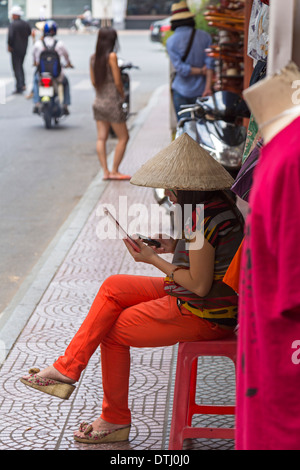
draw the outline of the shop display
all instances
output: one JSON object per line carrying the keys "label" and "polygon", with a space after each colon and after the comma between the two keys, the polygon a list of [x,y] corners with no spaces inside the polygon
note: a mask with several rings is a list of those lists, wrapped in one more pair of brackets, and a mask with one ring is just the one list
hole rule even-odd
{"label": "shop display", "polygon": [[215,66],[216,74],[214,86],[214,91],[225,90],[241,94],[244,87],[244,42],[245,20],[245,1],[239,0],[234,1],[222,0],[219,6],[209,6],[204,15],[209,26],[216,28],[219,31],[214,39],[214,44],[206,51],[209,56],[215,58]]}
{"label": "shop display", "polygon": [[252,9],[249,24],[248,51],[248,55],[256,61],[259,60],[266,60],[267,58],[269,46],[269,6],[260,0],[254,0],[252,5]]}

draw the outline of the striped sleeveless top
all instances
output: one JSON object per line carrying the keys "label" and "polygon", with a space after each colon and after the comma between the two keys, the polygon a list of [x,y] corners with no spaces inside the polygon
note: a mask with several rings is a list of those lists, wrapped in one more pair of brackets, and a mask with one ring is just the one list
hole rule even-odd
{"label": "striped sleeveless top", "polygon": [[[196,315],[200,317],[218,324],[231,327],[235,326],[237,322],[237,315],[238,297],[234,290],[222,282],[224,276],[243,238],[243,232],[242,227],[232,209],[225,201],[220,200],[216,200],[205,203],[204,206],[197,206],[196,210],[193,214],[193,220],[192,231],[195,231],[195,227],[200,228],[204,237],[215,249],[215,257],[213,281],[212,287],[209,293],[204,297],[200,297],[172,281],[167,276],[164,281],[164,289],[167,294],[178,297],[182,305]],[[189,269],[189,240],[186,234],[191,233],[191,227],[185,226],[185,238],[178,240],[174,254],[173,260],[173,264]],[[236,208],[236,210],[242,221],[242,216]]]}

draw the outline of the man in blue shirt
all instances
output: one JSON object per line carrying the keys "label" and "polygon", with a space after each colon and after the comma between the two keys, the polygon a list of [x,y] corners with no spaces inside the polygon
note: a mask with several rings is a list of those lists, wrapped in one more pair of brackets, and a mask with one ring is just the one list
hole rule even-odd
{"label": "man in blue shirt", "polygon": [[172,91],[174,107],[178,119],[178,113],[182,104],[192,104],[196,102],[197,97],[211,95],[211,89],[214,66],[214,60],[207,56],[205,49],[209,48],[212,42],[211,36],[203,30],[196,30],[190,50],[185,60],[183,60],[190,41],[192,33],[195,28],[194,14],[189,10],[185,1],[172,4],[172,9],[171,26],[174,33],[167,41],[166,45],[169,56],[176,73],[175,78],[172,83]]}

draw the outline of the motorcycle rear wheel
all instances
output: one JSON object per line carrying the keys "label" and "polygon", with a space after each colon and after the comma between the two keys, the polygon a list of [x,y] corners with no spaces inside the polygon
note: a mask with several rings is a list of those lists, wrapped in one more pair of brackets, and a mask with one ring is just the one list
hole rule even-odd
{"label": "motorcycle rear wheel", "polygon": [[52,117],[51,110],[49,106],[45,106],[43,112],[44,110],[44,116],[45,128],[47,129],[51,129],[52,125]]}

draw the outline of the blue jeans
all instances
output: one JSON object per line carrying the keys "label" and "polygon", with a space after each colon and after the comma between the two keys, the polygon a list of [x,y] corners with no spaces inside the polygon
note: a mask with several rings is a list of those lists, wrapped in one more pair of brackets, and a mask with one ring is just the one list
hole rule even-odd
{"label": "blue jeans", "polygon": [[178,116],[178,112],[181,110],[180,106],[182,105],[191,104],[195,104],[196,100],[198,97],[198,96],[191,98],[180,95],[177,91],[173,90],[172,91],[173,99],[174,109],[175,107],[175,112],[177,116],[177,120],[178,120],[183,116]]}
{"label": "blue jeans", "polygon": [[[64,76],[62,82],[64,90],[64,103],[62,104],[69,106],[71,103],[69,82],[66,76]],[[33,89],[33,100],[35,104],[39,102],[40,101],[39,92],[39,74],[37,71],[34,76]]]}

